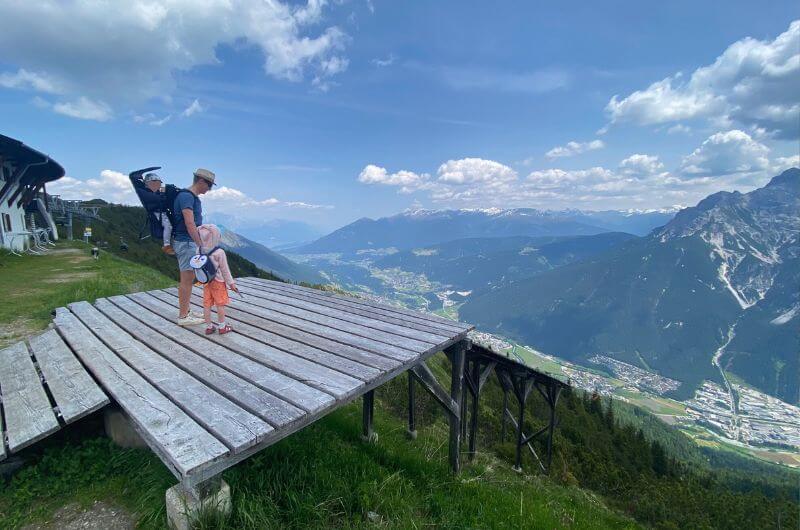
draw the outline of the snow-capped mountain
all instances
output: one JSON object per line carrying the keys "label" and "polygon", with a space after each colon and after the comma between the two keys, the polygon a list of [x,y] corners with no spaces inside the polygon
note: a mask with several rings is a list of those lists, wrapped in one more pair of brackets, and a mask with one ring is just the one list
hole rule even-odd
{"label": "snow-capped mountain", "polygon": [[629,211],[605,211],[599,212],[572,210],[553,211],[526,208],[508,209],[491,208],[487,209],[429,210],[422,209],[411,210],[389,217],[377,219],[362,218],[323,237],[312,243],[293,250],[294,253],[353,252],[386,248],[407,249],[438,244],[457,239],[481,237],[501,237],[524,236],[528,237],[593,235],[608,232],[625,232],[637,235],[643,235],[669,221],[674,216],[674,211],[633,212]]}

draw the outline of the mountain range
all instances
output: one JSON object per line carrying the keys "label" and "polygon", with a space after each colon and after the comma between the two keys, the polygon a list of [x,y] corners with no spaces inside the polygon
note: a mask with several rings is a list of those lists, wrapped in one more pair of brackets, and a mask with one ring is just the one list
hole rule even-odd
{"label": "mountain range", "polygon": [[637,235],[643,235],[669,221],[674,216],[675,210],[653,211],[617,211],[587,212],[576,210],[551,211],[526,208],[510,209],[493,208],[481,210],[470,209],[460,210],[416,210],[378,219],[362,218],[306,245],[290,250],[294,254],[327,253],[350,253],[392,248],[402,250],[439,244],[457,239],[474,238],[523,236],[527,237],[593,235],[608,232],[625,232]]}
{"label": "mountain range", "polygon": [[758,388],[791,403],[800,403],[798,392],[800,299],[800,169],[793,168],[772,179],[767,186],[748,193],[719,192],[678,213],[673,220],[642,238],[630,240],[605,253],[517,281],[469,299],[460,310],[460,317],[487,331],[508,335],[549,353],[581,362],[599,352],[685,382],[680,393],[688,395],[704,379],[720,380],[721,375],[711,360],[716,356],[722,368]]}

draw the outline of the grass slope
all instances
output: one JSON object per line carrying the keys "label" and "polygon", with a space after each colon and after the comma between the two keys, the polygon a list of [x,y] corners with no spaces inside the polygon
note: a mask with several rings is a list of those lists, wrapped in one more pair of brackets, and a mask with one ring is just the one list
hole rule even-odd
{"label": "grass slope", "polygon": [[6,345],[26,335],[45,328],[51,322],[51,312],[56,308],[75,301],[84,300],[92,301],[101,297],[150,289],[175,286],[174,280],[150,268],[141,266],[103,251],[97,261],[90,256],[90,246],[80,242],[60,242],[58,247],[41,256],[16,256],[6,253],[0,254],[1,271],[0,280],[7,301],[0,305],[0,346]]}

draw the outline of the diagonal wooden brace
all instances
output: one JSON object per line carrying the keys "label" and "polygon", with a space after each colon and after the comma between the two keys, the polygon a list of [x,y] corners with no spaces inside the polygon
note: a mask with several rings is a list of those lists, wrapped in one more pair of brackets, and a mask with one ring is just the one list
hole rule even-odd
{"label": "diagonal wooden brace", "polygon": [[409,370],[412,375],[434,398],[445,410],[448,416],[452,416],[459,417],[459,405],[441,385],[425,362],[422,362]]}

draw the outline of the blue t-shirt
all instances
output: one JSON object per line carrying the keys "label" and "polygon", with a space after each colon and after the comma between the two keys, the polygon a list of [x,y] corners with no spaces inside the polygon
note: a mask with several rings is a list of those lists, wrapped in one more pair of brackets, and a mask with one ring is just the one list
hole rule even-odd
{"label": "blue t-shirt", "polygon": [[195,226],[198,227],[202,224],[202,208],[200,199],[190,191],[186,190],[181,190],[177,195],[174,202],[174,209],[173,238],[177,241],[193,241],[187,230],[183,217],[183,210],[187,208],[193,211]]}

